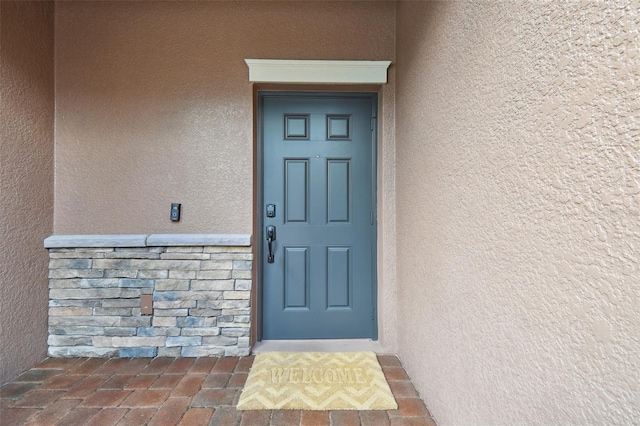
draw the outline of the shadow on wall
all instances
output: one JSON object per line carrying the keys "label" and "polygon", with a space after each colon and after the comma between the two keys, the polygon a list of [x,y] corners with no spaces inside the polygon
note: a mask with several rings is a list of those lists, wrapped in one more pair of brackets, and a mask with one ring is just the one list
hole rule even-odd
{"label": "shadow on wall", "polygon": [[53,232],[53,181],[54,77],[53,60],[54,46],[53,29],[54,23],[53,2],[2,2],[0,6],[0,90],[2,101],[0,112],[0,257],[0,383],[4,383],[43,360],[46,356],[48,288],[47,284],[48,256],[41,242]]}

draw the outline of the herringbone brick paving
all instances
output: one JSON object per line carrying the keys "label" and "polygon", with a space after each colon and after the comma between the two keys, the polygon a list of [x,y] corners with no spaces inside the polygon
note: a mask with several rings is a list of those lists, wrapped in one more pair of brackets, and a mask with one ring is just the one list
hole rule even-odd
{"label": "herringbone brick paving", "polygon": [[17,425],[95,425],[99,426],[118,425],[240,425],[293,425],[342,426],[361,425],[384,426],[417,425],[436,426],[434,422],[396,356],[380,356],[378,358],[399,407],[396,411],[303,411],[291,410],[239,411],[235,408],[254,357],[194,358],[136,358],[132,359],[64,358],[50,358],[2,387],[0,391],[0,424],[4,426]]}

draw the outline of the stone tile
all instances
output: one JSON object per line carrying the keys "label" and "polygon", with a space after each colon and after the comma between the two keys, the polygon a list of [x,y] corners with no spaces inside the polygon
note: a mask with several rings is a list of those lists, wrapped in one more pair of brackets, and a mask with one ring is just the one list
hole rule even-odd
{"label": "stone tile", "polygon": [[74,386],[61,397],[63,398],[85,398],[89,394],[94,391],[103,383],[108,379],[108,376],[95,375],[97,376],[90,376],[85,378]]}
{"label": "stone tile", "polygon": [[231,374],[227,373],[225,374],[209,374],[202,386],[202,388],[225,388],[231,377]]}
{"label": "stone tile", "polygon": [[0,417],[3,425],[20,425],[26,423],[28,419],[34,416],[42,410],[30,408],[12,408],[4,409],[4,408],[0,410]]}
{"label": "stone tile", "polygon": [[233,403],[234,406],[237,406],[238,403],[241,395],[242,393],[242,389],[238,389],[234,398]]}
{"label": "stone tile", "polygon": [[125,415],[129,411],[125,408],[105,408],[101,410],[89,421],[88,426],[115,426]]}
{"label": "stone tile", "polygon": [[379,362],[382,367],[402,367],[402,365],[400,361],[397,356],[393,355],[378,355],[377,357]]}
{"label": "stone tile", "polygon": [[184,375],[178,374],[164,374],[159,376],[159,377],[148,389],[172,389],[180,382]]}
{"label": "stone tile", "polygon": [[397,398],[398,408],[397,410],[389,410],[388,413],[390,418],[397,417],[419,417],[424,416],[429,417],[430,415],[424,403],[421,399],[417,398]]}
{"label": "stone tile", "polygon": [[203,374],[197,375],[193,374],[189,374],[184,376],[180,382],[175,388],[171,394],[171,397],[188,397],[190,398],[196,395],[200,390],[203,383],[207,376]]}
{"label": "stone tile", "polygon": [[[134,348],[120,348],[118,351],[118,356],[124,358],[142,358],[142,359],[156,356],[158,352],[158,347],[136,347]],[[133,332],[130,334],[132,335],[135,333]],[[135,328],[132,329],[135,330]]]}
{"label": "stone tile", "polygon": [[233,407],[221,407],[216,410],[211,420],[210,425],[221,426],[237,426],[241,420],[242,411],[238,411]]}
{"label": "stone tile", "polygon": [[225,355],[227,349],[216,344],[212,345],[207,343],[201,346],[183,347],[180,353],[184,357],[207,356],[218,356]]}
{"label": "stone tile", "polygon": [[252,410],[250,411],[243,411],[240,425],[243,426],[266,425],[270,424],[271,417],[272,411],[268,410]]}
{"label": "stone tile", "polygon": [[165,371],[165,374],[181,373],[185,373],[191,368],[195,361],[195,358],[176,358],[172,363]]}
{"label": "stone tile", "polygon": [[238,391],[234,389],[201,389],[192,400],[192,407],[216,408],[220,406],[232,405]]}
{"label": "stone tile", "polygon": [[94,373],[98,369],[102,367],[108,360],[101,358],[89,358],[84,362],[79,365],[75,366],[69,370],[69,374],[87,375]]}
{"label": "stone tile", "polygon": [[386,426],[390,424],[389,418],[386,411],[359,411],[359,415],[360,419],[362,425],[367,425]]}
{"label": "stone tile", "polygon": [[218,358],[212,357],[208,357],[206,358],[197,358],[192,366],[189,371],[189,374],[208,374],[210,373]]}
{"label": "stone tile", "polygon": [[47,358],[33,369],[60,369],[68,371],[76,367],[87,360],[87,358]]}
{"label": "stone tile", "polygon": [[197,271],[190,271],[174,270],[170,270],[169,269],[168,274],[169,279],[182,280],[184,280],[195,279],[197,275]]}
{"label": "stone tile", "polygon": [[301,414],[300,426],[330,426],[330,417],[328,411],[302,411]]}
{"label": "stone tile", "polygon": [[58,375],[63,374],[63,370],[57,369],[32,369],[23,373],[14,380],[14,382],[36,382],[40,383],[45,381],[50,378]]}
{"label": "stone tile", "polygon": [[[203,341],[201,336],[171,336],[167,337],[165,343],[166,347],[198,347],[202,345]],[[184,358],[180,358],[180,360],[185,359],[189,360],[193,360],[193,357],[186,357]],[[184,372],[182,371],[175,371],[178,372]]]}
{"label": "stone tile", "polygon": [[28,392],[38,386],[38,383],[34,382],[22,383],[17,383],[13,382],[7,384],[0,389],[0,398],[5,399],[17,399],[21,397]]}
{"label": "stone tile", "polygon": [[158,350],[158,356],[161,357],[177,357],[181,356],[182,348],[180,347],[159,347]]}
{"label": "stone tile", "polygon": [[148,364],[144,370],[142,370],[140,374],[156,374],[154,375],[162,374],[165,370],[174,360],[174,358],[168,358],[156,358]]}
{"label": "stone tile", "polygon": [[217,361],[212,370],[212,373],[232,373],[234,370],[238,362],[238,357],[222,357]]}
{"label": "stone tile", "polygon": [[122,373],[126,365],[130,360],[127,358],[111,358],[99,368],[92,373],[98,375],[112,375],[118,373]]}
{"label": "stone tile", "polygon": [[383,367],[383,371],[385,378],[389,381],[408,381],[410,380],[404,369],[401,367]]}
{"label": "stone tile", "polygon": [[150,426],[156,426],[175,425],[180,421],[183,415],[189,407],[190,398],[170,398],[162,404],[160,408],[148,424]]}
{"label": "stone tile", "polygon": [[61,425],[83,425],[89,422],[95,415],[99,413],[100,409],[96,408],[76,408],[70,412],[57,423]]}
{"label": "stone tile", "polygon": [[231,376],[231,377],[228,383],[227,387],[232,388],[240,388],[244,387],[244,385],[247,379],[248,375],[248,373],[236,373]]}
{"label": "stone tile", "polygon": [[157,411],[157,408],[139,408],[130,410],[118,424],[118,426],[138,426],[147,424],[148,422]]}
{"label": "stone tile", "polygon": [[395,398],[418,398],[419,396],[418,392],[415,389],[412,383],[408,381],[390,381],[389,384],[391,390]]}
{"label": "stone tile", "polygon": [[138,375],[129,381],[124,387],[124,389],[147,389],[158,379],[159,375]]}
{"label": "stone tile", "polygon": [[83,401],[79,399],[60,399],[49,406],[31,420],[34,424],[43,425],[56,424],[59,420],[64,417]]}
{"label": "stone tile", "polygon": [[[93,343],[96,348],[108,350],[112,350],[116,353],[120,350],[116,348],[125,349],[131,347],[147,350],[151,347],[158,346],[164,346],[167,337],[163,336],[150,337],[138,336],[120,337],[122,336],[93,336]],[[117,360],[116,364],[120,364],[115,367],[117,369],[124,368],[130,359],[128,358],[113,358],[106,364],[110,364]],[[112,374],[118,370],[109,371],[109,367],[104,370]],[[132,319],[137,317],[128,317]],[[118,361],[126,361],[121,363]]]}
{"label": "stone tile", "polygon": [[170,390],[161,389],[163,390],[137,390],[127,397],[127,399],[120,405],[123,407],[129,407],[133,408],[144,407],[159,407],[168,397],[170,393]]}
{"label": "stone tile", "polygon": [[152,360],[152,358],[134,358],[128,360],[128,364],[126,362],[116,374],[126,374],[137,375],[144,371],[149,364]]}
{"label": "stone tile", "polygon": [[425,419],[424,418],[425,423],[423,424],[426,426],[437,426],[437,424],[434,419],[430,417],[431,418]]}
{"label": "stone tile", "polygon": [[125,385],[135,377],[134,375],[117,374],[112,376],[101,385],[100,384],[99,389],[124,389]]}
{"label": "stone tile", "polygon": [[209,424],[210,419],[213,415],[214,411],[213,409],[205,408],[189,408],[182,418],[179,424],[181,426],[200,426]]}
{"label": "stone tile", "polygon": [[300,424],[301,410],[273,410],[271,418],[271,423],[275,425],[290,426],[297,426]]}
{"label": "stone tile", "polygon": [[98,390],[93,393],[87,397],[81,405],[81,407],[96,407],[100,408],[105,407],[116,407],[132,393],[132,391],[126,390]]}
{"label": "stone tile", "polygon": [[37,389],[28,393],[21,399],[15,402],[14,407],[44,408],[52,404],[59,399],[64,393],[64,391],[54,390],[44,391],[46,390],[37,390]]}
{"label": "stone tile", "polygon": [[357,411],[330,411],[330,417],[332,425],[349,426],[360,426],[360,421],[359,416]]}
{"label": "stone tile", "polygon": [[83,376],[75,375],[61,375],[59,376],[55,376],[49,379],[39,386],[39,389],[44,390],[68,390],[70,389],[83,379]]}
{"label": "stone tile", "polygon": [[13,407],[16,401],[17,400],[7,399],[0,399],[0,410],[8,409]]}
{"label": "stone tile", "polygon": [[255,357],[256,356],[246,356],[248,357],[244,357],[240,358],[238,362],[234,371],[237,373],[248,373],[254,361]]}
{"label": "stone tile", "polygon": [[393,426],[436,426],[434,420],[428,417],[399,417],[390,419],[390,425]]}

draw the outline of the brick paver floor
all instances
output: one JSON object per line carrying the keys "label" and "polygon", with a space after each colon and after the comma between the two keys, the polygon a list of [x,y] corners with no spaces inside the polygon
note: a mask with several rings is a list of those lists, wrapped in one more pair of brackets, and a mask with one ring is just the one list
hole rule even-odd
{"label": "brick paver floor", "polygon": [[4,426],[29,424],[38,425],[163,425],[337,425],[341,426],[362,425],[436,425],[396,356],[379,356],[380,363],[399,406],[398,410],[380,411],[297,411],[291,410],[237,411],[235,407],[253,361],[251,357],[200,358],[152,358],[116,359],[76,358],[70,359],[50,358],[2,387],[0,391],[0,424]]}

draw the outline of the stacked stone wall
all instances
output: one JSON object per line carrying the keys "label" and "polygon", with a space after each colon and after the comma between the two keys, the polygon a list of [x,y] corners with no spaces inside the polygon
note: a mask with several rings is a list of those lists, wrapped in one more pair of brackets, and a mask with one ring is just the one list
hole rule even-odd
{"label": "stacked stone wall", "polygon": [[[90,357],[219,356],[244,356],[250,353],[250,294],[252,282],[252,255],[250,247],[192,246],[188,247],[165,247],[49,248],[49,355],[53,357],[86,356]],[[153,313],[148,315],[141,314],[141,298],[145,294],[153,297]]]}

